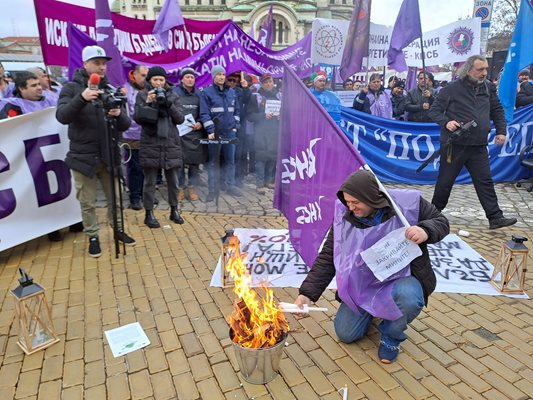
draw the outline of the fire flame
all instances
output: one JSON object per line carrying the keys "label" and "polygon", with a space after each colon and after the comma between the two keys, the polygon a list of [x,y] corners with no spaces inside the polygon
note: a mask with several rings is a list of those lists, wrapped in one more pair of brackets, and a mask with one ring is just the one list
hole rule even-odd
{"label": "fire flame", "polygon": [[230,247],[237,246],[233,251],[233,256],[229,258],[226,267],[234,281],[234,286],[233,290],[236,296],[234,301],[232,314],[227,316],[234,335],[232,339],[235,343],[247,348],[261,348],[273,346],[280,341],[283,336],[290,329],[284,315],[276,306],[272,289],[263,285],[264,295],[262,299],[252,287],[252,279],[246,267],[245,256],[241,256],[238,249],[239,241],[230,243]]}

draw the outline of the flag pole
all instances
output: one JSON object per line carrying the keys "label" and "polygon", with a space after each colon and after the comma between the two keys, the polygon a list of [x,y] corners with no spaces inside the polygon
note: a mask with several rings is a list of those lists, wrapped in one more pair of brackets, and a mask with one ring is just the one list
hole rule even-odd
{"label": "flag pole", "polygon": [[182,26],[183,26],[184,33],[187,41],[191,57],[193,55],[192,44],[191,39],[190,41],[190,36],[187,30],[186,26],[185,22]]}
{"label": "flag pole", "polygon": [[425,90],[429,89],[428,88],[428,85],[426,77],[425,57],[423,42],[423,34],[421,31],[420,42],[421,57],[422,63],[422,69],[423,73],[424,85]]}

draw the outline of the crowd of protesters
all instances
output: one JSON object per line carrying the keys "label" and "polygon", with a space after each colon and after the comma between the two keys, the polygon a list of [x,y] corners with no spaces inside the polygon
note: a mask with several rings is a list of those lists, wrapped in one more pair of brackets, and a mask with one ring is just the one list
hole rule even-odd
{"label": "crowd of protesters", "polygon": [[[144,223],[151,228],[161,227],[153,212],[158,202],[155,194],[164,174],[168,189],[169,219],[178,224],[185,223],[178,208],[183,200],[212,202],[221,190],[234,197],[241,197],[244,177],[249,174],[255,174],[255,190],[261,196],[274,187],[282,94],[281,81],[267,74],[258,77],[241,72],[228,75],[222,66],[214,66],[211,71],[212,84],[202,89],[196,87],[196,72],[189,67],[180,71],[178,82],[174,84],[168,81],[164,68],[139,65],[128,74],[128,81],[123,89],[126,100],[124,108],[115,116],[120,122],[120,139],[123,145],[127,186],[131,210],[145,210]],[[105,161],[101,161],[87,170],[88,162],[79,159],[75,151],[86,155],[87,147],[77,151],[76,139],[83,143],[88,127],[82,116],[87,107],[98,107],[94,104],[104,87],[107,57],[102,49],[92,46],[84,52],[94,57],[84,59],[84,66],[75,72],[76,91],[70,82],[63,91],[42,68],[33,68],[16,74],[14,79],[8,80],[0,63],[0,119],[12,117],[59,104],[57,120],[70,126],[71,146],[67,161],[75,173],[92,179],[102,172]],[[420,71],[417,76],[417,86],[407,92],[405,80],[392,76],[385,89],[381,73],[370,73],[367,86],[363,81],[348,79],[343,83],[342,90],[354,92],[353,108],[375,116],[415,122],[444,122],[444,130],[453,131],[446,125],[450,118],[439,118],[433,108],[443,107],[439,92],[446,94],[447,82],[437,83],[431,73]],[[341,101],[329,87],[327,73],[319,71],[304,81],[318,101],[338,124],[341,118]],[[533,103],[533,84],[527,71],[522,71],[519,76],[516,105],[520,107]],[[491,189],[489,195],[480,190],[482,203],[491,202],[485,208],[492,227],[510,223],[500,212]],[[98,237],[94,213],[95,194],[91,192],[91,198],[81,205],[84,216],[84,230],[90,238]],[[102,76],[100,89],[87,92],[88,77],[93,70]],[[500,115],[492,90],[487,84],[485,68],[482,88],[491,99],[490,112]],[[208,197],[201,199],[196,188],[201,184],[200,170],[207,170]],[[82,188],[82,176],[78,176],[78,195],[87,193],[86,185]],[[203,144],[202,140],[225,139],[222,145]],[[124,233],[120,225],[121,239],[133,245],[135,241]],[[444,199],[436,206],[441,210],[447,203]],[[469,84],[467,73],[461,79]],[[447,191],[451,190],[451,185],[446,183]],[[492,187],[492,180],[484,185]],[[98,247],[93,255],[101,253]],[[71,127],[79,123],[79,129]]]}

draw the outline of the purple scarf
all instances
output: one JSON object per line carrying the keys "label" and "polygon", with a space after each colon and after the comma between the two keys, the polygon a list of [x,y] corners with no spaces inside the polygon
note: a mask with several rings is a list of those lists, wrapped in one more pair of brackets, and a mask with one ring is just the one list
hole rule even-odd
{"label": "purple scarf", "polygon": [[[381,283],[374,275],[364,262],[360,253],[373,245],[387,234],[403,226],[398,216],[393,217],[379,225],[362,229],[357,228],[343,218],[348,210],[338,199],[335,204],[335,214],[333,226],[334,232],[334,261],[336,272],[336,279],[339,297],[353,311],[359,315],[358,306],[374,316],[389,320],[395,320],[404,315],[393,300],[392,293],[394,281],[410,275],[410,268],[404,268]],[[401,210],[410,224],[414,225],[418,222],[420,194],[417,190],[389,190],[390,195]]]}
{"label": "purple scarf", "polygon": [[392,119],[392,108],[393,110],[391,99],[389,95],[384,91],[380,93],[376,96],[373,92],[369,90],[367,94],[370,104],[370,108],[372,115],[389,119]]}

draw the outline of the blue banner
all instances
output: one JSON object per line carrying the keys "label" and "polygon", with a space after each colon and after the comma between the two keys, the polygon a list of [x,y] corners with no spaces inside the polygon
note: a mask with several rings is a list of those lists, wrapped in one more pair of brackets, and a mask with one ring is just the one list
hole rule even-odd
{"label": "blue banner", "polygon": [[[380,118],[342,106],[341,128],[367,163],[382,181],[415,184],[436,184],[439,167],[439,156],[425,167],[420,173],[416,174],[416,169],[436,151],[440,148],[439,138],[440,134],[440,127],[434,123],[416,123]],[[531,172],[522,167],[519,160],[519,153],[525,146],[533,144],[533,105],[517,109],[514,115],[513,122],[508,125],[506,144],[497,147],[494,143],[495,129],[490,131],[488,148],[492,174],[495,182],[504,182],[513,181],[530,176]],[[471,177],[464,168],[455,183],[471,183]]]}

